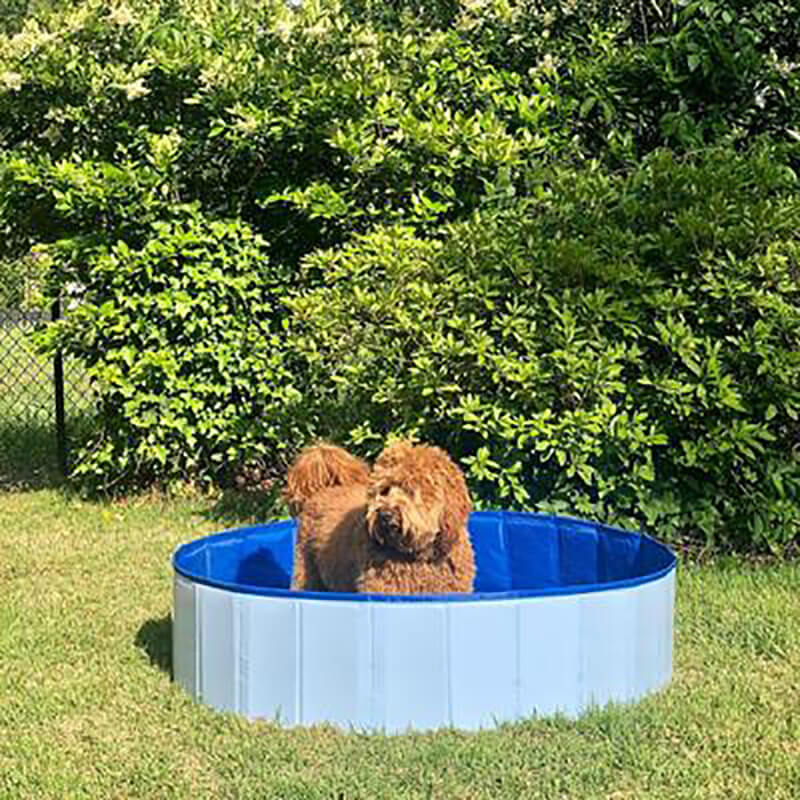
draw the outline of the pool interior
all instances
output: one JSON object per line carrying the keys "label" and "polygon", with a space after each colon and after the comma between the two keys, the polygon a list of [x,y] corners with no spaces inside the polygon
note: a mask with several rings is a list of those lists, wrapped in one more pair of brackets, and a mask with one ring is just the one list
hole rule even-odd
{"label": "pool interior", "polygon": [[[503,511],[484,511],[471,514],[469,529],[476,560],[475,595],[542,594],[595,590],[617,585],[638,584],[662,575],[675,565],[675,557],[667,548],[647,536],[584,520],[565,517]],[[288,520],[216,534],[191,542],[176,550],[174,564],[177,571],[190,579],[238,591],[268,594],[283,593],[289,589],[292,571],[295,521]]]}

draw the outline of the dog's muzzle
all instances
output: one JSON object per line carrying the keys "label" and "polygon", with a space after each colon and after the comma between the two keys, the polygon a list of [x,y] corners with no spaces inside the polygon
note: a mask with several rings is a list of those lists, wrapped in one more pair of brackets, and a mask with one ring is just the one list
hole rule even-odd
{"label": "dog's muzzle", "polygon": [[401,553],[406,553],[413,552],[413,543],[408,535],[404,533],[398,512],[392,510],[382,509],[377,511],[376,516],[376,526],[379,537],[384,546]]}
{"label": "dog's muzzle", "polygon": [[396,528],[397,527],[394,514],[390,511],[384,510],[380,510],[377,515],[379,525],[384,529]]}

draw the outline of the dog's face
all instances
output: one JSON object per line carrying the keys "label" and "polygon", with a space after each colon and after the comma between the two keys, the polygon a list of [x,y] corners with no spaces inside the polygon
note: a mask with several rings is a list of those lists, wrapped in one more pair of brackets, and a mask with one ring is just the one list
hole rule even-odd
{"label": "dog's face", "polygon": [[464,530],[471,506],[468,490],[460,471],[442,450],[422,445],[413,446],[406,442],[399,442],[386,449],[376,461],[368,490],[367,505],[367,528],[372,539],[380,546],[414,558],[436,559],[444,557]]}
{"label": "dog's face", "polygon": [[432,552],[440,530],[444,503],[442,498],[431,492],[423,492],[422,487],[409,482],[399,483],[388,477],[375,482],[368,492],[367,523],[372,538],[380,545],[404,554],[414,556]]}

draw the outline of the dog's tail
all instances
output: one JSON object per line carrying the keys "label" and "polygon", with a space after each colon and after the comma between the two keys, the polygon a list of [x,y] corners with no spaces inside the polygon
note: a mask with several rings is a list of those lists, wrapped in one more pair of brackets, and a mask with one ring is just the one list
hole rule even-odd
{"label": "dog's tail", "polygon": [[366,463],[355,457],[340,447],[323,442],[305,448],[297,457],[288,472],[286,486],[283,495],[293,516],[298,516],[308,500],[321,490],[328,487],[358,484],[366,484],[369,479],[369,469]]}

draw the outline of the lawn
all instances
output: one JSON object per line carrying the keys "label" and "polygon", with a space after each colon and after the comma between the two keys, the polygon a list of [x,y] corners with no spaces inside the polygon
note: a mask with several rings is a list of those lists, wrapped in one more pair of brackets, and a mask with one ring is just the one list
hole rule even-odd
{"label": "lawn", "polygon": [[[0,494],[0,798],[119,797],[418,798],[797,798],[800,790],[800,570],[793,564],[752,567],[733,560],[679,569],[675,677],[670,689],[633,707],[598,710],[576,723],[560,720],[534,720],[475,734],[451,732],[391,737],[340,733],[328,728],[286,731],[267,723],[253,723],[198,706],[170,681],[171,552],[177,543],[209,531],[247,521],[254,507],[196,496],[168,500],[152,497],[111,504],[89,503],[54,489]],[[264,519],[269,509],[255,505],[255,515]]]}
{"label": "lawn", "polygon": [[[49,485],[57,478],[58,469],[55,429],[55,390],[53,362],[35,349],[32,334],[35,328],[35,316],[0,309],[0,489]],[[85,369],[75,359],[65,358],[63,365],[66,432],[69,442],[79,439],[92,408],[92,391]]]}

